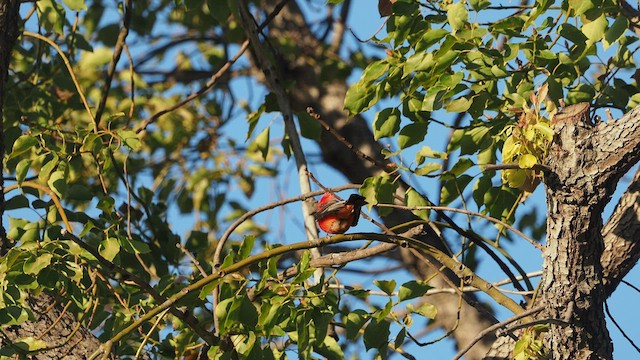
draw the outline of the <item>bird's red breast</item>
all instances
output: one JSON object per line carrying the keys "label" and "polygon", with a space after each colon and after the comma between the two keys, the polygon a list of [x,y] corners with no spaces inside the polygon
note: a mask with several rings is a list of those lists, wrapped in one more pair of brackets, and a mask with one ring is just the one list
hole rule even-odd
{"label": "bird's red breast", "polygon": [[355,194],[351,195],[347,201],[341,201],[336,198],[334,194],[330,193],[325,193],[318,202],[315,216],[319,226],[324,231],[331,234],[341,234],[345,232],[352,226],[357,225],[359,219],[361,207],[366,204],[365,198]]}

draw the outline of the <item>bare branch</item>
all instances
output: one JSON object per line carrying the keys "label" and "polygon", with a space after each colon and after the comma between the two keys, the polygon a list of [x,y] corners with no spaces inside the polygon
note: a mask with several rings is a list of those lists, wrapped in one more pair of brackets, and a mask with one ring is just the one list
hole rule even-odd
{"label": "bare branch", "polygon": [[124,6],[124,14],[123,23],[115,45],[113,56],[106,74],[105,75],[104,83],[102,89],[102,95],[97,108],[94,120],[94,132],[97,132],[100,126],[101,117],[105,107],[113,78],[115,74],[116,67],[126,43],[126,39],[128,34],[131,21],[131,16],[133,3],[132,0],[126,0]]}

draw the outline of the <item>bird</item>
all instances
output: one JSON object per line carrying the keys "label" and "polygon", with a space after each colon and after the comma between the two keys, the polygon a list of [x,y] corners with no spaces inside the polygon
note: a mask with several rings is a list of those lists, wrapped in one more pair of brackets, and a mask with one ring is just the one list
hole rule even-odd
{"label": "bird", "polygon": [[362,206],[367,204],[364,196],[353,194],[345,201],[338,200],[334,194],[327,192],[321,198],[318,202],[316,211],[314,215],[320,229],[330,234],[343,234],[351,227],[357,225],[359,219]]}

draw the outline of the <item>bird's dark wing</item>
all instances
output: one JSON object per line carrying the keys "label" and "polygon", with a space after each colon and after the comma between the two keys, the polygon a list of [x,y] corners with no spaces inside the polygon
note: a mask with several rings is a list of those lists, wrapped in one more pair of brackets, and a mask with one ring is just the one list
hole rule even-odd
{"label": "bird's dark wing", "polygon": [[336,201],[327,204],[316,212],[314,215],[315,219],[318,220],[326,216],[337,213],[338,212],[345,206],[345,201]]}

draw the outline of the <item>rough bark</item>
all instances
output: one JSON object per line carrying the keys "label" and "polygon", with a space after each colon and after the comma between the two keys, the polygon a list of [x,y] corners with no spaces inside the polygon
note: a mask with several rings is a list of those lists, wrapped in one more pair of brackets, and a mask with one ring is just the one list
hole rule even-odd
{"label": "rough bark", "polygon": [[20,339],[31,337],[45,341],[47,349],[29,354],[36,359],[87,359],[102,344],[87,329],[79,325],[72,313],[64,310],[63,306],[57,304],[54,298],[42,292],[39,296],[29,298],[28,303],[35,316],[35,320],[24,323],[19,326],[13,326],[3,329],[3,332],[8,338],[0,338],[0,348],[10,349]]}
{"label": "rough bark", "polygon": [[604,289],[607,297],[611,295],[625,276],[636,264],[640,256],[640,217],[640,170],[638,170],[625,193],[621,197],[612,214],[605,225],[603,231],[604,243],[604,247],[601,259],[601,263],[603,270]]}
{"label": "rough bark", "polygon": [[607,295],[604,290],[603,268],[600,261],[604,247],[601,215],[619,179],[638,159],[640,128],[635,120],[640,113],[640,109],[636,108],[617,121],[595,124],[590,121],[588,104],[578,104],[565,110],[556,123],[554,139],[550,148],[548,163],[550,170],[545,177],[548,213],[547,226],[547,248],[545,252],[541,288],[542,301],[546,304],[546,317],[561,320],[566,324],[551,323],[549,334],[549,343],[554,359],[611,359],[613,348],[606,326],[603,305]]}
{"label": "rough bark", "polygon": [[[294,1],[290,1],[269,27],[269,33],[272,43],[276,44],[280,41],[291,41],[298,45],[298,53],[283,52],[282,65],[290,79],[294,84],[290,93],[295,111],[304,111],[310,105],[320,114],[322,118],[350,142],[357,149],[383,163],[387,162],[381,155],[382,145],[376,142],[366,120],[359,115],[349,119],[343,109],[344,99],[348,86],[344,77],[337,78],[332,74],[321,73],[322,67],[317,64],[333,60],[340,49],[330,48],[312,33],[302,13]],[[458,295],[442,294],[428,299],[439,310],[435,323],[447,331],[455,328],[453,338],[459,347],[466,345],[478,333],[493,323],[493,319],[479,311],[466,301],[458,308]],[[352,182],[361,183],[368,177],[379,175],[382,170],[372,163],[365,161],[330,134],[324,131],[320,145],[324,160],[339,171]],[[419,278],[429,278],[433,271],[405,249],[401,249],[401,257],[407,269]],[[495,338],[490,335],[467,352],[467,359],[481,359]],[[383,219],[385,223],[389,227],[415,219],[411,212],[395,212]],[[431,234],[423,239],[440,249],[447,251],[440,239]],[[432,285],[438,287],[449,287],[448,283],[439,276],[432,280]],[[270,12],[274,2],[269,2],[266,12]],[[459,279],[453,279],[453,283],[458,283]],[[474,303],[474,298],[470,297],[470,302]],[[407,188],[400,188],[402,193]]]}

